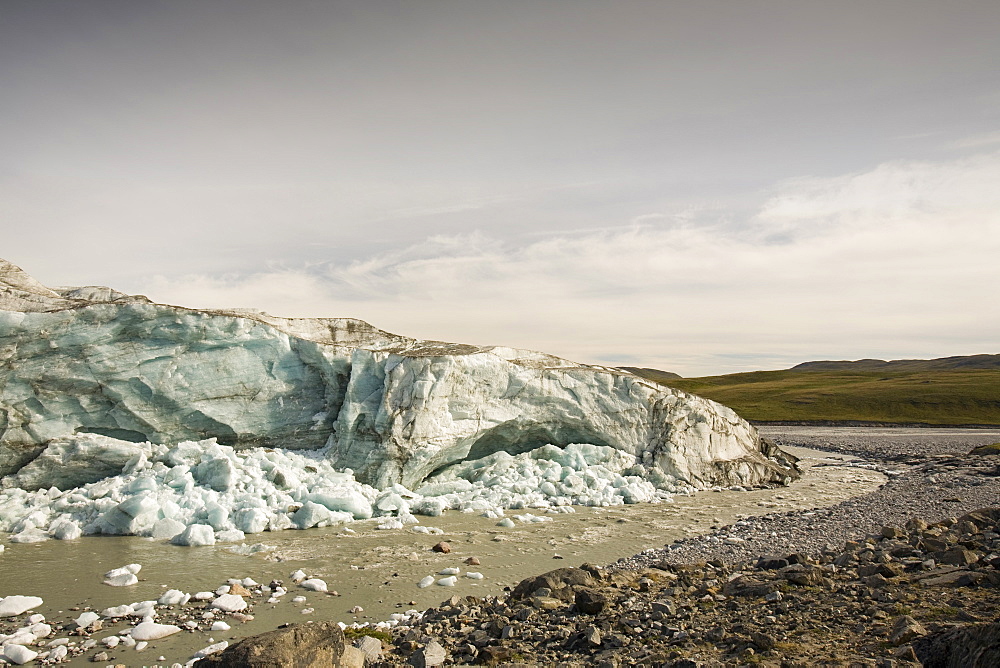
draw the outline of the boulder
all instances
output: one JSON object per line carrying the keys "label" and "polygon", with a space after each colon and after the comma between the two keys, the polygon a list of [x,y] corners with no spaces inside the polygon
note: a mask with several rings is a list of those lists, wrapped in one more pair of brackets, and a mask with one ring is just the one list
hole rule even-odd
{"label": "boulder", "polygon": [[580,613],[594,615],[599,614],[605,610],[609,605],[611,601],[610,597],[603,591],[597,588],[580,586],[576,588],[574,602],[576,608]]}
{"label": "boulder", "polygon": [[580,568],[559,568],[541,575],[527,578],[519,583],[511,594],[511,598],[515,600],[525,599],[533,595],[540,589],[546,589],[550,591],[552,597],[571,602],[575,598],[574,587],[580,586],[587,587],[593,587],[596,583],[590,573]]}
{"label": "boulder", "polygon": [[217,666],[221,668],[327,668],[338,665],[345,648],[345,640],[343,632],[335,622],[308,622],[290,626],[243,639],[223,651],[200,660],[194,665],[201,666]]}
{"label": "boulder", "polygon": [[988,668],[1000,666],[1000,620],[991,623],[973,624],[947,629],[915,639],[912,644],[917,657],[925,668]]}

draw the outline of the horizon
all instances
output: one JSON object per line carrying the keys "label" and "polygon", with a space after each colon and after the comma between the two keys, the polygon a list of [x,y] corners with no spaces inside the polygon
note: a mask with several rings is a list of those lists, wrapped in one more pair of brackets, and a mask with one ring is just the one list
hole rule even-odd
{"label": "horizon", "polygon": [[182,1],[11,0],[0,28],[0,82],[9,95],[0,112],[0,205],[5,257],[47,286],[99,284],[190,308],[257,308],[284,317],[355,317],[404,336],[538,350],[583,363],[654,368],[691,377],[787,368],[808,360],[921,359],[982,354],[1000,338],[1000,188],[1000,39],[1000,4],[984,1],[878,0],[856,8],[794,1],[620,2],[347,2]]}
{"label": "horizon", "polygon": [[[1000,355],[1000,353],[984,353],[980,352],[969,355],[946,355],[927,358],[915,358],[883,359],[868,357],[848,360],[844,359],[821,359],[815,358],[798,361],[789,367],[770,369],[751,369],[744,371],[725,373],[710,373],[697,376],[679,376],[684,379],[694,379],[704,377],[712,377],[737,373],[748,373],[789,370],[795,366],[805,364],[833,362],[837,363],[878,362],[934,361],[945,359]],[[100,286],[89,284],[80,284],[67,286],[43,286],[50,289],[61,289],[85,287],[108,287],[114,290],[114,286]],[[617,368],[628,369],[633,368],[676,373],[668,369],[661,369],[631,365],[622,365]],[[428,340],[442,343],[457,344],[466,343],[459,341],[446,341],[439,339],[428,339]],[[229,307],[234,310],[257,310],[252,307],[242,306]],[[182,304],[161,304],[163,305],[190,309],[191,308]],[[406,336],[405,332],[388,332],[392,334]],[[387,332],[375,323],[367,323]],[[262,312],[266,315],[275,316],[276,314]],[[4,258],[0,258],[0,262],[9,261]],[[137,296],[146,297],[146,295],[133,295]],[[534,351],[543,353],[548,351]],[[569,360],[578,362],[581,360]]]}

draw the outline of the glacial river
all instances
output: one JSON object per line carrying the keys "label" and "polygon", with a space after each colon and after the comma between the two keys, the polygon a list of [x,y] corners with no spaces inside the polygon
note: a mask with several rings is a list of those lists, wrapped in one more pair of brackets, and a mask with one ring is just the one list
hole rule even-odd
{"label": "glacial river", "polygon": [[[441,528],[443,535],[418,534],[409,529],[376,531],[374,522],[354,522],[350,534],[338,527],[248,535],[247,545],[258,541],[273,548],[249,557],[231,552],[228,545],[190,548],[144,538],[100,536],[32,544],[9,544],[0,557],[0,596],[15,594],[39,596],[45,603],[37,609],[52,626],[65,624],[85,610],[100,611],[108,607],[158,598],[169,588],[191,593],[215,590],[232,578],[251,578],[262,584],[281,579],[290,592],[277,603],[267,604],[261,596],[254,599],[253,620],[242,624],[230,619],[231,631],[187,631],[153,642],[143,651],[121,647],[108,651],[110,664],[138,666],[182,664],[197,650],[218,641],[235,639],[276,628],[279,624],[309,620],[378,621],[408,609],[424,609],[456,594],[481,596],[500,593],[525,577],[558,567],[585,563],[603,564],[750,516],[828,506],[879,487],[886,478],[873,470],[844,464],[850,458],[812,450],[787,448],[802,459],[807,473],[789,487],[745,492],[722,491],[675,497],[672,503],[595,508],[576,507],[574,513],[548,515],[536,510],[507,511],[508,518],[529,513],[553,518],[542,523],[516,521],[514,528],[497,527],[497,520],[453,512],[437,517],[419,517],[422,526]],[[142,564],[139,583],[126,588],[102,585],[103,572],[132,563]],[[298,568],[325,581],[337,595],[307,591],[292,584],[288,576]],[[451,566],[462,569],[455,587],[417,587],[418,581]],[[92,636],[98,641],[127,627],[126,623],[111,623]],[[202,605],[191,603],[174,611],[201,621]],[[104,646],[100,645],[69,665],[95,665],[87,660]],[[447,555],[429,549],[439,541],[447,541],[453,550]],[[466,571],[482,572],[482,580],[465,578]],[[467,557],[478,557],[480,565],[466,566]],[[292,602],[298,595],[305,595],[305,603]],[[163,615],[157,621],[177,623]],[[9,623],[0,633],[12,633]],[[350,613],[358,605],[364,612]],[[58,630],[51,637],[65,637]]]}

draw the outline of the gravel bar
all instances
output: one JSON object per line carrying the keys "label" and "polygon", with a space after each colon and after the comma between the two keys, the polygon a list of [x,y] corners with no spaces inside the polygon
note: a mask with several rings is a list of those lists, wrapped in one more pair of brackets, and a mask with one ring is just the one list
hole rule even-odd
{"label": "gravel bar", "polygon": [[889,476],[888,482],[878,490],[823,509],[798,511],[747,518],[704,535],[676,542],[662,549],[648,550],[610,565],[614,569],[640,569],[658,562],[687,563],[717,559],[733,562],[750,562],[763,554],[800,552],[813,553],[878,532],[883,525],[903,525],[911,517],[920,517],[932,522],[948,518],[956,518],[980,508],[1000,505],[1000,476],[990,458],[970,458],[967,453],[976,446],[1000,442],[1000,431],[967,429],[795,427],[763,427],[760,432],[781,446],[797,446],[851,455],[861,458],[853,465],[873,467]]}

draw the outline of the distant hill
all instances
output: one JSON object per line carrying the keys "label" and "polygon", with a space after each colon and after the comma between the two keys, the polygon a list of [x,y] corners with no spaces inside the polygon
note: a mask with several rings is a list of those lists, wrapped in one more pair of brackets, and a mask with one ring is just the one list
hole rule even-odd
{"label": "distant hill", "polygon": [[947,357],[928,360],[911,359],[886,361],[874,359],[866,359],[854,361],[817,361],[801,363],[791,368],[790,371],[891,371],[908,372],[942,370],[971,369],[1000,369],[1000,354],[979,354],[979,355]]}
{"label": "distant hill", "polygon": [[634,367],[619,367],[620,369],[658,383],[665,384],[664,381],[682,378],[679,374],[671,372],[648,368]]}
{"label": "distant hill", "polygon": [[675,378],[676,374],[638,368],[627,369],[647,379],[712,399],[731,407],[744,418],[757,422],[841,423],[847,422],[943,425],[1000,425],[1000,354],[983,354],[927,360],[893,360],[823,361],[807,362],[783,371],[763,371],[696,378]]}

